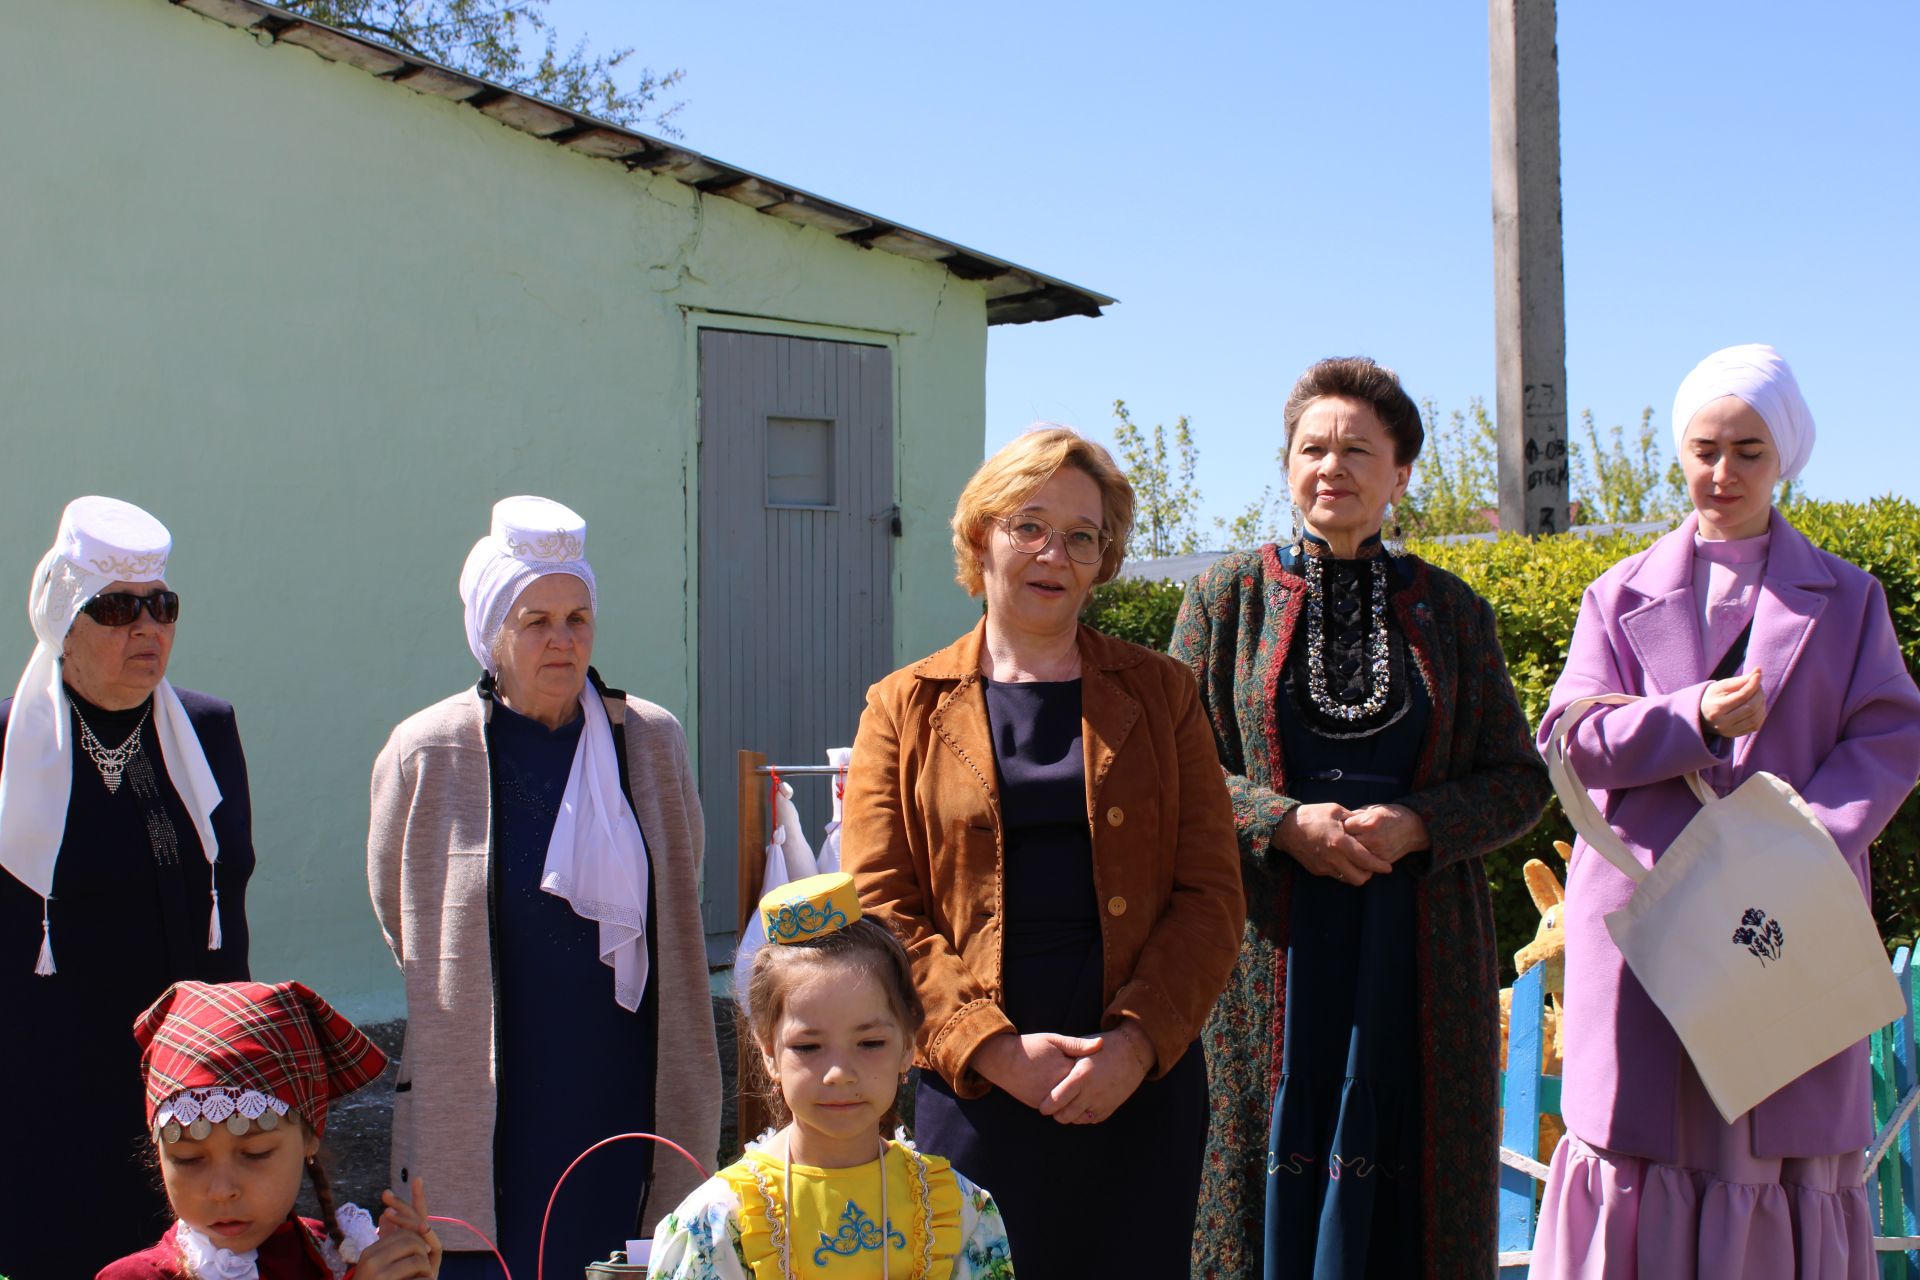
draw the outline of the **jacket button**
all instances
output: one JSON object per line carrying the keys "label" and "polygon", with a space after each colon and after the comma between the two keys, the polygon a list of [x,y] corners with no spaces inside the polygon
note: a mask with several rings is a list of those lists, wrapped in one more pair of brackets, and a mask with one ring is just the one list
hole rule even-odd
{"label": "jacket button", "polygon": [[1123,824],[1125,814],[1119,806],[1109,808],[1106,814],[1106,819],[1110,826],[1117,827]]}
{"label": "jacket button", "polygon": [[1114,896],[1107,902],[1107,909],[1110,915],[1117,917],[1123,915],[1127,908],[1126,900],[1120,896]]}

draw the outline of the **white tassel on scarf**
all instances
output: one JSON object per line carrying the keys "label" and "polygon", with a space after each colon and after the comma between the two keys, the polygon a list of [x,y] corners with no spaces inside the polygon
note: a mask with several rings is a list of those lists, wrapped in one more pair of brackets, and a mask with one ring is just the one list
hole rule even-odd
{"label": "white tassel on scarf", "polygon": [[50,923],[47,900],[43,898],[43,938],[34,971],[37,976],[52,976],[56,971],[50,938]]}

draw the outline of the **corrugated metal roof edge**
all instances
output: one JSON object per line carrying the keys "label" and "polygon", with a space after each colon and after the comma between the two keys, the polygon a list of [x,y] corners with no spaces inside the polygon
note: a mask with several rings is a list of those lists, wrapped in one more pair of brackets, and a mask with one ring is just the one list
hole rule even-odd
{"label": "corrugated metal roof edge", "polygon": [[1043,321],[1074,315],[1097,317],[1115,299],[767,178],[663,140],[553,104],[311,20],[260,0],[169,0],[173,5],[271,40],[303,47],[323,58],[356,66],[377,78],[474,107],[507,126],[593,157],[667,175],[705,194],[719,195],[790,223],[822,229],[851,244],[946,267],[953,275],[986,283],[989,325]]}

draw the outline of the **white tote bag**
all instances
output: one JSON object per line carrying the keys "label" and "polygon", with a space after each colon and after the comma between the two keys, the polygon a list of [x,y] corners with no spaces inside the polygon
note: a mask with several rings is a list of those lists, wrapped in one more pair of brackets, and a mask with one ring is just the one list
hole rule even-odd
{"label": "white tote bag", "polygon": [[1550,775],[1563,807],[1582,838],[1637,885],[1628,905],[1606,916],[1608,930],[1635,976],[1672,1025],[1720,1113],[1729,1123],[1796,1078],[1901,1016],[1902,998],[1860,886],[1831,835],[1794,788],[1773,774],[1756,772],[1726,797],[1717,797],[1695,773],[1685,779],[1703,806],[1648,870],[1606,822],[1568,760],[1563,738],[1590,707],[1636,702],[1633,696],[1614,694],[1574,701],[1560,716],[1546,746]]}

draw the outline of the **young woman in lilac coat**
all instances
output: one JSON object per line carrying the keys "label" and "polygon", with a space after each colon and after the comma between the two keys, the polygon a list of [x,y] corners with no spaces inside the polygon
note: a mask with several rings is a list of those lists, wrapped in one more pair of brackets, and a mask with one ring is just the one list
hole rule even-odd
{"label": "young woman in lilac coat", "polygon": [[[1589,710],[1568,736],[1571,759],[1616,832],[1649,865],[1699,810],[1682,777],[1697,770],[1721,795],[1765,769],[1793,785],[1828,829],[1869,893],[1868,849],[1920,777],[1920,695],[1905,665],[1881,585],[1867,572],[1816,548],[1771,506],[1776,482],[1797,476],[1813,448],[1814,424],[1790,368],[1770,346],[1748,345],[1715,352],[1688,374],[1675,400],[1676,446],[1695,513],[1647,550],[1609,569],[1586,592],[1567,661],[1539,733],[1542,743],[1572,701],[1607,691],[1641,695],[1634,704]],[[1876,1274],[1861,1151],[1873,1136],[1864,1041],[1809,1071],[1730,1124],[1720,1117],[1670,1025],[1626,966],[1603,921],[1631,897],[1632,883],[1581,841],[1573,853],[1567,889],[1566,1059],[1562,1108],[1569,1132],[1553,1155],[1530,1275],[1553,1280],[1753,1280],[1763,1277],[1863,1280]]]}

